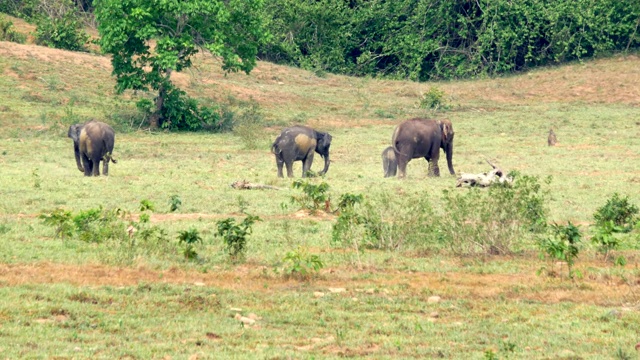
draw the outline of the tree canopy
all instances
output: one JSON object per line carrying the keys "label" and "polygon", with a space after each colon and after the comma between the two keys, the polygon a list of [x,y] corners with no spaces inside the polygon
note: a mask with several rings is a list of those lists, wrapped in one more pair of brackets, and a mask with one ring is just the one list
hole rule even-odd
{"label": "tree canopy", "polygon": [[155,107],[150,120],[152,127],[169,126],[177,128],[196,129],[216,119],[212,112],[197,106],[195,101],[187,98],[185,93],[173,85],[170,79],[171,73],[190,67],[193,55],[203,49],[222,59],[222,68],[226,71],[243,71],[248,73],[255,67],[258,48],[265,36],[262,20],[263,0],[95,0],[94,4],[102,51],[112,55],[113,73],[117,80],[116,91],[122,92],[128,89],[156,91]]}

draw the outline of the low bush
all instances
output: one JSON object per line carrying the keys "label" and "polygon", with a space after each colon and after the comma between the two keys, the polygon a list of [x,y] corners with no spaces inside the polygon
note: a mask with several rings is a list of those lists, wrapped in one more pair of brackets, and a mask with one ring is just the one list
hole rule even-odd
{"label": "low bush", "polygon": [[[538,245],[542,252],[542,256],[547,256],[552,260],[559,260],[564,262],[567,264],[569,277],[573,278],[574,274],[572,267],[580,251],[579,246],[581,242],[582,234],[579,228],[570,222],[566,225],[553,224],[550,229],[550,235],[540,239]],[[552,274],[551,270],[546,272]]]}
{"label": "low bush", "polygon": [[[438,236],[451,250],[455,255],[486,255],[509,254],[523,249],[533,234],[545,232],[546,227],[548,190],[543,190],[537,177],[524,176],[514,173],[514,184],[503,184],[497,183],[486,189],[472,188],[465,192],[445,190],[443,200],[443,211],[437,220]],[[547,178],[547,185],[552,179]]]}
{"label": "low bush", "polygon": [[78,15],[72,11],[68,11],[58,17],[42,16],[36,20],[37,27],[34,35],[37,44],[60,49],[75,51],[86,51],[86,45],[89,39],[89,35],[83,30],[83,24]]}
{"label": "low bush", "polygon": [[276,267],[275,271],[283,274],[285,278],[294,278],[300,280],[308,280],[315,275],[318,271],[324,267],[324,265],[319,256],[314,254],[309,254],[306,250],[299,248],[298,250],[289,252],[285,255],[279,268]]}
{"label": "low bush", "polygon": [[240,224],[236,224],[234,218],[229,218],[217,222],[217,236],[222,237],[225,248],[233,263],[244,259],[246,251],[247,240],[252,231],[252,226],[256,221],[260,221],[259,216],[247,215]]}
{"label": "low bush", "polygon": [[6,41],[18,43],[22,44],[26,42],[26,35],[16,32],[16,31],[13,25],[13,22],[5,18],[4,16],[0,15],[0,41]]}
{"label": "low bush", "polygon": [[319,184],[314,184],[307,180],[295,180],[292,184],[292,188],[301,190],[303,194],[291,196],[291,204],[298,204],[302,209],[311,211],[312,213],[322,209],[329,212],[330,198],[329,193],[327,193],[330,187],[326,182],[322,182]]}
{"label": "low bush", "polygon": [[611,198],[607,200],[606,204],[596,210],[593,216],[595,221],[596,226],[607,226],[607,223],[611,222],[617,227],[617,231],[630,231],[638,220],[637,216],[639,212],[639,210],[637,206],[629,202],[628,196],[623,197],[617,193],[615,193]]}

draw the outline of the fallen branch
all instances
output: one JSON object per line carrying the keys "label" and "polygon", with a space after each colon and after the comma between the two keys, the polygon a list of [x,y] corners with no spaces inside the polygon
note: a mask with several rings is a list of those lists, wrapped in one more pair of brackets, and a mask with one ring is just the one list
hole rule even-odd
{"label": "fallen branch", "polygon": [[234,189],[243,190],[263,189],[278,190],[282,190],[284,189],[278,187],[267,185],[261,184],[251,183],[245,180],[238,180],[229,185]]}
{"label": "fallen branch", "polygon": [[489,186],[494,183],[513,183],[513,178],[506,176],[504,171],[493,164],[488,160],[486,160],[488,164],[492,166],[492,170],[486,173],[474,174],[466,173],[462,173],[457,179],[456,187],[460,187],[464,185],[469,186],[476,186],[485,187]]}

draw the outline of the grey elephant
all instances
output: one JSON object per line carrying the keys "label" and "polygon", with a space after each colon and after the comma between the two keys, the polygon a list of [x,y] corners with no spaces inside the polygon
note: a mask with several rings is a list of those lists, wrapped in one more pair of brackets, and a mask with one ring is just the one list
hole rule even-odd
{"label": "grey elephant", "polygon": [[68,137],[72,139],[74,144],[74,150],[77,167],[86,176],[99,176],[100,172],[99,167],[100,161],[103,161],[103,175],[108,176],[109,162],[118,163],[112,156],[115,139],[115,132],[109,125],[95,120],[91,120],[84,123],[71,125],[68,132]]}
{"label": "grey elephant", "polygon": [[313,161],[314,153],[317,153],[324,158],[324,168],[319,174],[321,175],[326,174],[329,168],[330,160],[329,151],[332,139],[331,135],[327,133],[318,131],[306,126],[292,126],[294,127],[285,128],[275,140],[272,145],[271,151],[275,156],[278,169],[278,177],[283,177],[283,165],[286,165],[287,175],[289,178],[293,177],[292,163],[299,160],[303,162],[302,177],[306,177],[311,167]]}
{"label": "grey elephant", "polygon": [[440,176],[438,164],[440,150],[442,147],[445,153],[450,174],[455,175],[455,171],[452,162],[454,133],[452,125],[449,120],[440,120],[419,118],[415,118],[405,121],[398,125],[394,131],[392,138],[392,142],[399,170],[398,176],[402,178],[406,176],[406,168],[407,164],[411,159],[424,157],[429,162],[429,176]]}
{"label": "grey elephant", "polygon": [[396,176],[398,164],[396,158],[394,149],[392,146],[388,146],[382,153],[383,168],[384,172],[384,177],[391,177]]}

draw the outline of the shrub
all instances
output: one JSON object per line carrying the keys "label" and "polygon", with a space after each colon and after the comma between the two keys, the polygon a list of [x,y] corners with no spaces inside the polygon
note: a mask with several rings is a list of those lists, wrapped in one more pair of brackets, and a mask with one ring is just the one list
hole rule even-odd
{"label": "shrub", "polygon": [[329,190],[329,186],[326,182],[322,182],[318,185],[310,183],[309,181],[295,180],[292,184],[292,188],[297,189],[301,189],[303,193],[302,195],[297,195],[291,196],[291,203],[293,204],[297,203],[301,208],[313,212],[323,209],[329,211],[330,198],[327,192]]}
{"label": "shrub", "polygon": [[539,241],[539,247],[543,252],[542,256],[546,255],[553,259],[563,261],[568,265],[568,276],[572,279],[574,274],[572,270],[573,265],[579,253],[579,245],[581,241],[582,234],[579,228],[570,222],[566,225],[560,225],[554,223],[551,227],[551,233],[549,237],[543,238]]}
{"label": "shrub", "polygon": [[420,247],[435,245],[429,241],[435,238],[437,231],[433,226],[433,210],[427,198],[423,197],[414,197],[402,198],[384,193],[375,198],[364,201],[363,195],[343,194],[339,206],[340,213],[336,222],[333,226],[332,237],[333,245],[351,246],[357,251],[363,248],[389,250],[396,250],[406,245],[412,245]]}
{"label": "shrub", "polygon": [[603,224],[595,227],[595,232],[591,239],[592,243],[597,246],[597,251],[603,254],[606,261],[609,257],[610,253],[618,248],[620,244],[620,240],[613,234],[615,233],[624,231],[624,228],[616,225],[610,220]]}
{"label": "shrub", "polygon": [[234,218],[229,218],[217,222],[217,236],[222,237],[227,252],[233,261],[238,261],[244,258],[246,250],[247,237],[252,233],[252,226],[256,221],[260,221],[259,216],[248,215],[240,224],[236,224]]}
{"label": "shrub", "polygon": [[202,238],[199,234],[198,229],[191,229],[189,230],[181,231],[178,237],[179,243],[183,244],[184,246],[183,252],[185,259],[189,260],[197,258],[197,253],[195,249],[195,245],[202,242]]}
{"label": "shrub", "polygon": [[0,41],[7,41],[14,42],[22,44],[26,42],[26,35],[16,32],[13,26],[13,22],[5,18],[4,16],[0,15]]}
{"label": "shrub", "polygon": [[36,21],[37,27],[35,33],[35,39],[37,44],[55,48],[76,51],[86,51],[85,46],[89,39],[88,34],[83,30],[83,26],[81,21],[77,14],[71,9],[58,17],[44,16],[39,17]]}
{"label": "shrub", "polygon": [[422,94],[419,104],[419,107],[423,109],[430,109],[437,110],[441,107],[446,107],[444,100],[445,92],[437,87],[430,87],[428,91]]}
{"label": "shrub", "polygon": [[637,215],[639,211],[638,207],[636,205],[629,203],[628,196],[622,197],[617,193],[615,193],[611,198],[607,200],[606,204],[596,210],[593,216],[597,226],[607,226],[607,222],[612,222],[616,226],[618,231],[630,231],[637,220]]}
{"label": "shrub", "polygon": [[286,278],[295,278],[299,280],[308,280],[316,273],[325,266],[324,265],[319,256],[314,254],[308,254],[306,250],[299,248],[299,250],[287,252],[282,261],[282,265],[280,269]]}
{"label": "shrub", "polygon": [[169,202],[170,208],[170,212],[174,212],[178,210],[182,204],[182,203],[181,199],[179,195],[172,195],[170,198]]}
{"label": "shrub", "polygon": [[264,138],[262,129],[264,128],[264,118],[257,102],[251,101],[243,110],[235,115],[235,119],[233,123],[233,133],[240,137],[245,146],[246,149],[257,149],[259,145],[260,140]]}
{"label": "shrub", "polygon": [[[497,183],[486,189],[471,188],[465,193],[445,190],[443,200],[443,213],[438,218],[438,235],[444,243],[448,245],[453,253],[457,255],[489,255],[506,254],[520,250],[531,233],[541,233],[546,227],[546,218],[548,210],[545,204],[548,197],[548,191],[543,191],[537,177],[513,175],[515,179],[513,184],[503,184]],[[549,177],[547,183],[551,181]]]}

